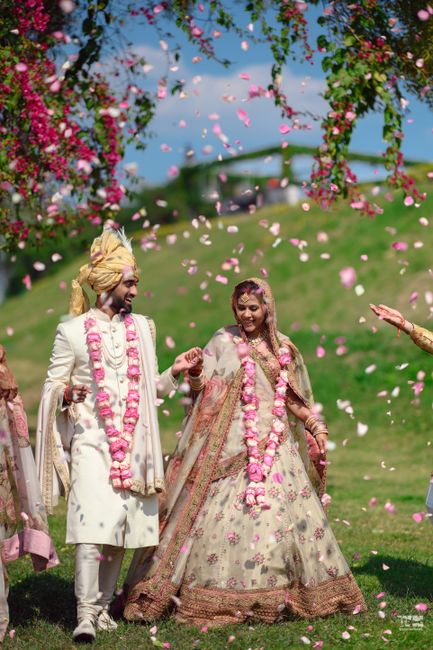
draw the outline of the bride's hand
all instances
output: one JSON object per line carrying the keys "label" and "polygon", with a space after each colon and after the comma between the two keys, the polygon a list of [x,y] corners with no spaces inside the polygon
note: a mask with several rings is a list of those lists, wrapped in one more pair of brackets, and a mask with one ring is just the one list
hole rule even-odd
{"label": "bride's hand", "polygon": [[188,363],[191,363],[192,365],[190,369],[194,368],[195,369],[201,369],[203,365],[203,355],[202,351],[200,347],[194,347],[189,350],[185,353],[185,357]]}
{"label": "bride's hand", "polygon": [[402,314],[397,310],[382,304],[377,305],[373,304],[369,304],[370,308],[376,316],[377,316],[382,320],[407,333],[409,333],[412,327],[410,322],[406,320]]}
{"label": "bride's hand", "polygon": [[325,455],[327,450],[328,436],[327,434],[317,434],[315,438],[317,444],[319,448],[320,454]]}
{"label": "bride's hand", "polygon": [[203,358],[201,348],[195,347],[177,356],[174,363],[172,367],[172,373],[175,378],[181,373],[185,373],[185,372],[194,368],[196,370],[201,369],[203,362]]}

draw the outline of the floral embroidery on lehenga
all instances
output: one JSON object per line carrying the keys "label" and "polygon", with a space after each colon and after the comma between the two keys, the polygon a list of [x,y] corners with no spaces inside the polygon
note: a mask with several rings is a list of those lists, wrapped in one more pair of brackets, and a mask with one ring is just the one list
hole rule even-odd
{"label": "floral embroidery on lehenga", "polygon": [[[318,495],[323,489],[323,478],[310,462],[303,427],[298,421],[291,425],[286,417],[286,438],[279,448],[266,486],[270,507],[266,510],[247,507],[242,499],[249,479],[245,472],[246,462],[238,466],[239,458],[245,457],[240,406],[241,377],[233,338],[237,337],[237,327],[220,329],[205,349],[205,376],[216,385],[199,398],[185,427],[179,446],[183,459],[185,488],[178,488],[170,506],[167,521],[158,550],[158,562],[145,553],[139,571],[127,577],[129,593],[124,616],[130,620],[151,621],[173,610],[173,596],[177,596],[175,614],[179,621],[199,625],[219,625],[244,621],[274,622],[284,616],[325,616],[339,611],[352,612],[355,607],[366,609],[363,597],[347,565],[329,526]],[[272,382],[272,360],[261,366],[257,355],[256,387],[260,406],[260,438],[264,439],[269,431],[274,389]],[[294,359],[293,377],[296,381],[295,389],[311,399],[311,392],[302,359],[291,343]],[[206,414],[201,412],[203,403],[210,398],[213,389],[220,398],[217,411],[206,404]],[[197,431],[197,423],[205,427],[205,432]]]}

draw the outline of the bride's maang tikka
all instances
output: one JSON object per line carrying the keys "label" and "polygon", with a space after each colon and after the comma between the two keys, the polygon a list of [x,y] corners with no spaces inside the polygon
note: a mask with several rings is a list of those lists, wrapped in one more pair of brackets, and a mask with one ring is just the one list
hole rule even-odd
{"label": "bride's maang tikka", "polygon": [[247,293],[243,293],[239,298],[239,302],[243,304],[245,304],[249,301],[251,296]]}

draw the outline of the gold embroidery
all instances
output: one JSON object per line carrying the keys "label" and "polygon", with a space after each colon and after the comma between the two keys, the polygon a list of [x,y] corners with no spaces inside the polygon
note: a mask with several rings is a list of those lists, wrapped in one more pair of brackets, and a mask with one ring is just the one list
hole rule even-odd
{"label": "gold embroidery", "polygon": [[[212,479],[213,482],[229,476],[238,474],[241,470],[246,469],[247,463],[248,463],[247,452],[245,451],[236,455],[221,462],[216,469]],[[258,447],[261,452],[264,450],[267,440],[267,436],[259,442]],[[288,432],[287,430],[282,433],[281,440],[281,445],[285,443],[288,439]],[[189,476],[189,480],[195,480],[198,470],[194,467]]]}
{"label": "gold embroidery", "polygon": [[246,590],[234,590],[183,586],[180,593],[180,603],[176,615],[176,620],[193,625],[202,625],[217,626],[248,621],[271,623],[284,617],[322,617],[341,612],[351,613],[358,606],[362,612],[366,610],[366,605],[362,594],[351,573],[328,580],[314,587],[307,587],[297,581],[285,588]]}
{"label": "gold embroidery", "polygon": [[59,397],[63,390],[63,386],[59,386],[52,391],[52,397],[49,406],[49,414],[46,432],[41,432],[41,435],[46,435],[48,439],[45,446],[45,453],[43,461],[43,471],[44,481],[42,487],[42,491],[43,501],[49,514],[53,513],[53,465],[57,472],[63,487],[66,500],[69,493],[70,483],[69,472],[67,467],[60,457],[60,451],[57,447],[53,430],[56,416]]}
{"label": "gold embroidery", "polygon": [[177,560],[182,547],[207,496],[208,489],[215,471],[232,422],[235,410],[239,400],[242,386],[243,369],[239,369],[233,381],[232,385],[211,433],[208,437],[204,457],[199,469],[196,480],[179,517],[178,523],[163,555],[159,560],[155,574],[149,578],[143,580],[131,588],[124,614],[127,620],[144,619],[143,609],[145,608],[154,615],[161,616],[170,604],[172,595],[180,588],[170,582],[175,570]]}
{"label": "gold embroidery", "polygon": [[156,479],[152,484],[145,485],[144,482],[137,479],[134,479],[130,488],[131,492],[138,494],[142,496],[148,496],[153,495],[157,493],[163,492],[165,488],[164,480],[160,479]]}

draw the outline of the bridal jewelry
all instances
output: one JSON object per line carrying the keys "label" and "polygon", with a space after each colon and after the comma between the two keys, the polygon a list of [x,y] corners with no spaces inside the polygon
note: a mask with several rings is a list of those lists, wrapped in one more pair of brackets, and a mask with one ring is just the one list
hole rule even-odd
{"label": "bridal jewelry", "polygon": [[248,337],[248,343],[253,347],[257,347],[263,342],[267,339],[266,338],[264,335],[259,335],[256,337]]}

